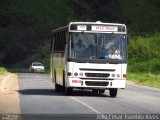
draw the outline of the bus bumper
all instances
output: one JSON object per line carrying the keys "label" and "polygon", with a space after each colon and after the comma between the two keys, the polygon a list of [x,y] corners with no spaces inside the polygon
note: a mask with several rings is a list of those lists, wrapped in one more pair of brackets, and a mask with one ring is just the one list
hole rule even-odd
{"label": "bus bumper", "polygon": [[101,89],[114,88],[125,88],[126,80],[119,79],[117,80],[86,80],[76,79],[70,78],[66,81],[69,81],[66,83],[66,87],[71,87],[86,88],[97,88]]}

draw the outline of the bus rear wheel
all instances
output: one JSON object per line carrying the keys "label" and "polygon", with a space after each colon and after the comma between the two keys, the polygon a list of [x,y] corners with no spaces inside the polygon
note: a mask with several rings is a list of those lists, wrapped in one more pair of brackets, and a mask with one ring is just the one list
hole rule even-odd
{"label": "bus rear wheel", "polygon": [[54,80],[53,80],[55,84],[55,92],[60,92],[60,85],[58,85],[56,81],[58,81],[56,79],[56,75],[54,71]]}
{"label": "bus rear wheel", "polygon": [[111,97],[116,97],[117,95],[117,93],[118,89],[116,88],[112,88],[109,90],[110,96]]}

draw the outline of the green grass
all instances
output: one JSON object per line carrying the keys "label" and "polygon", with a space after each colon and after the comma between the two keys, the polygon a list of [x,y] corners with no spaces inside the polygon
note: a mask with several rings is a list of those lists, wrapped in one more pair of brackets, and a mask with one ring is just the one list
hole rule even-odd
{"label": "green grass", "polygon": [[137,73],[141,72],[139,73],[148,73],[159,74],[160,72],[160,58],[151,58],[153,59],[146,60],[142,61],[144,60],[140,60],[132,59],[128,61],[128,68],[129,72]]}
{"label": "green grass", "polygon": [[[16,67],[14,68],[7,68],[8,71],[12,73],[29,73],[29,68]],[[49,69],[47,68],[46,67],[45,74],[48,74],[49,73]]]}
{"label": "green grass", "polygon": [[127,77],[129,81],[133,81],[133,82],[141,85],[153,87],[158,88],[160,88],[160,74],[146,73],[131,73],[129,72]]}
{"label": "green grass", "polygon": [[140,61],[144,62],[145,61],[149,61],[147,60],[153,59],[160,58],[160,53],[159,55],[160,49],[160,34],[157,33],[156,35],[147,36],[141,37],[143,36],[137,36],[131,37],[131,43],[129,44],[128,51],[129,59],[131,60],[135,60],[139,62]]}
{"label": "green grass", "polygon": [[3,73],[8,72],[6,68],[2,67],[0,67],[0,74]]}
{"label": "green grass", "polygon": [[26,68],[22,68],[18,67],[20,68],[16,67],[14,68],[7,68],[8,71],[12,73],[26,73],[30,71]]}
{"label": "green grass", "polygon": [[152,87],[160,88],[160,35],[158,34],[150,36],[135,36],[131,38],[131,42],[128,48],[128,54],[129,58],[128,65],[128,80],[132,81],[139,84]]}

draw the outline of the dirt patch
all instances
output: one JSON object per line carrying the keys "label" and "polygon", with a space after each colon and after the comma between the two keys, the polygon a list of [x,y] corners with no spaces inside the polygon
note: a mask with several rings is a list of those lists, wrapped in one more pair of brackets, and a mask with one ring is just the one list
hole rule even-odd
{"label": "dirt patch", "polygon": [[9,73],[0,73],[0,85],[2,81],[5,77],[7,77]]}
{"label": "dirt patch", "polygon": [[0,78],[0,114],[4,113],[13,114],[20,114],[20,102],[18,90],[19,90],[18,78],[16,74],[7,73],[7,74],[2,75],[1,73]]}

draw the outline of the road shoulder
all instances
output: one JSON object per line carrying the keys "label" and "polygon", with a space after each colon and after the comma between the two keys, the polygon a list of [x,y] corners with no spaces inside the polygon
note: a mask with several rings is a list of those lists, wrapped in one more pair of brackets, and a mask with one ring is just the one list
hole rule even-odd
{"label": "road shoulder", "polygon": [[1,114],[5,113],[12,114],[20,114],[20,102],[18,90],[19,90],[18,78],[16,74],[8,73],[6,74],[8,75],[6,75],[2,77],[1,76],[0,87],[0,112]]}

